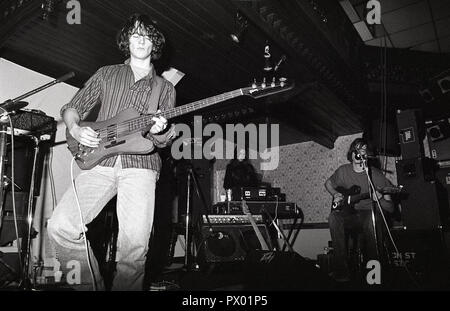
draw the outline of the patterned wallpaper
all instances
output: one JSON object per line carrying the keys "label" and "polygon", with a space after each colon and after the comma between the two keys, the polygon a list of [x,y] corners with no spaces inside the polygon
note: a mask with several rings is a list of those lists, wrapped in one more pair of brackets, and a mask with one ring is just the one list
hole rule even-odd
{"label": "patterned wallpaper", "polygon": [[[335,141],[335,147],[331,150],[314,142],[308,142],[283,146],[280,147],[280,156],[278,168],[271,171],[263,171],[259,170],[259,164],[256,160],[251,162],[262,176],[262,181],[270,183],[274,187],[280,187],[282,192],[286,194],[287,201],[291,202],[295,202],[302,211],[305,217],[305,223],[316,223],[327,222],[330,209],[331,197],[324,187],[324,183],[329,176],[341,165],[347,163],[346,154],[349,146],[355,138],[361,137],[362,133],[358,134],[340,137]],[[223,179],[225,172],[225,168],[228,161],[224,160],[219,160],[215,162],[214,171],[214,202],[220,201],[220,194],[224,194],[223,186]],[[388,172],[385,176],[396,185],[395,162],[396,158],[389,157],[381,160],[382,165]]]}

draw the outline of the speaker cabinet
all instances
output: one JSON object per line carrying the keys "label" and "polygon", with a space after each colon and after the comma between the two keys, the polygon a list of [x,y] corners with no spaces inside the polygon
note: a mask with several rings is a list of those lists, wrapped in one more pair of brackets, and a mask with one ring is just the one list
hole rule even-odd
{"label": "speaker cabinet", "polygon": [[11,253],[5,253],[1,254],[0,259],[0,288],[4,288],[4,286],[8,285],[10,282],[15,281],[20,277],[20,255],[16,252]]}
{"label": "speaker cabinet", "polygon": [[[390,278],[389,282],[392,286],[401,289],[413,288],[418,289],[417,286],[424,289],[442,289],[447,285],[449,274],[447,267],[448,256],[446,249],[443,232],[440,230],[416,230],[392,229],[391,233],[398,250],[398,254],[390,242],[388,248],[389,266],[391,273],[385,275]],[[404,268],[407,267],[408,271]]]}
{"label": "speaker cabinet", "polygon": [[428,143],[431,157],[436,160],[441,161],[450,160],[450,138],[446,138],[446,139],[435,141],[428,140]]}
{"label": "speaker cabinet", "polygon": [[[19,215],[26,215],[28,206],[29,194],[28,192],[19,192],[15,191],[15,201],[16,213]],[[13,213],[13,207],[14,207],[12,199],[12,192],[8,191],[6,194],[4,209],[5,214]]]}
{"label": "speaker cabinet", "polygon": [[[7,192],[5,196],[5,203],[3,207],[3,218],[2,225],[0,231],[0,246],[13,241],[16,239],[16,235],[14,222],[14,218],[12,198],[12,192]],[[19,237],[23,237],[26,233],[27,226],[26,225],[26,220],[28,204],[28,200],[29,192],[15,192],[15,203],[17,219]]]}
{"label": "speaker cabinet", "polygon": [[[213,232],[210,232],[209,226],[203,224],[202,231],[201,251],[200,256],[206,263],[232,262],[243,261],[249,251],[261,249],[261,245],[251,224],[226,224],[224,225],[212,224]],[[272,248],[272,245],[269,233],[265,224],[257,224],[257,226],[269,247]]]}
{"label": "speaker cabinet", "polygon": [[442,223],[444,227],[448,228],[450,223],[450,167],[441,167],[435,172],[436,182],[438,189],[438,197],[440,209],[440,214]]}
{"label": "speaker cabinet", "polygon": [[397,157],[401,154],[398,135],[398,130],[395,121],[390,121],[385,124],[382,127],[380,119],[376,119],[371,122],[366,129],[363,134],[363,138],[368,142],[368,148],[376,154],[385,154],[388,156],[393,156]]}
{"label": "speaker cabinet", "polygon": [[[14,219],[13,215],[8,215],[3,217],[3,221],[2,226],[0,230],[0,246],[2,246],[12,242],[16,239],[16,235]],[[26,237],[27,233],[27,229],[28,229],[26,221],[26,216],[18,215],[17,219],[17,223],[19,238]]]}
{"label": "speaker cabinet", "polygon": [[405,194],[401,199],[401,219],[404,227],[408,229],[436,229],[442,226],[438,196],[439,196],[439,188],[434,179],[434,171],[431,162],[426,158],[418,158],[414,159],[401,160],[396,162],[397,176],[398,185],[402,185]]}
{"label": "speaker cabinet", "polygon": [[[16,191],[29,192],[30,188],[33,169],[34,153],[35,153],[34,144],[30,138],[18,136],[14,138],[15,149],[14,147],[14,171],[16,187]],[[41,182],[44,166],[45,154],[49,153],[49,148],[48,144],[40,144],[40,150],[38,153],[36,160],[34,187],[34,195],[39,196],[40,192]],[[7,159],[5,167],[5,174],[8,178],[12,178],[12,152],[11,148],[8,148],[7,153]]]}
{"label": "speaker cabinet", "polygon": [[423,157],[424,153],[423,146],[423,140],[425,136],[424,131],[422,115],[420,110],[412,109],[411,110],[397,111],[397,125],[399,133],[399,140],[402,158],[403,159],[409,159],[419,157]]}
{"label": "speaker cabinet", "polygon": [[435,121],[428,124],[426,130],[427,134],[427,138],[430,154],[432,159],[440,161],[450,160],[450,125],[448,119],[444,119],[439,121]]}

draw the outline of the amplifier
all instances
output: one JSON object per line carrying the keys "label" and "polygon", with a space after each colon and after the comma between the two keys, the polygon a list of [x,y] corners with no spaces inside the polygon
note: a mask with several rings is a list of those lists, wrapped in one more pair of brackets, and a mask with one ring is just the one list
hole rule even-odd
{"label": "amplifier", "polygon": [[[266,212],[272,215],[275,215],[281,218],[294,218],[300,211],[296,208],[296,204],[291,202],[278,202],[256,201],[257,202],[245,201],[252,215],[262,214]],[[209,215],[240,215],[244,214],[242,208],[242,201],[231,201],[227,202],[220,202],[215,204],[209,208]]]}
{"label": "amplifier", "polygon": [[246,200],[247,201],[282,201],[282,202],[286,201],[286,195],[280,192],[280,188],[276,187],[242,187],[238,188],[233,188],[232,190],[231,199],[234,201]]}
{"label": "amplifier", "polygon": [[[202,224],[202,239],[198,258],[201,263],[222,263],[243,262],[250,251],[261,249],[261,244],[252,225],[248,224],[227,224],[223,225],[219,224],[212,225],[212,233],[208,224]],[[267,226],[264,224],[257,224],[257,227],[261,233],[263,238],[268,245],[271,250],[272,248],[272,241]]]}
{"label": "amplifier", "polygon": [[268,189],[266,188],[250,187],[241,187],[239,188],[233,188],[232,191],[232,196],[231,196],[233,201],[245,200],[250,201],[266,201],[268,196]]}
{"label": "amplifier", "polygon": [[[250,222],[249,218],[245,215],[208,215],[209,221],[212,224],[249,224]],[[252,216],[256,223],[263,223],[263,219],[262,215],[252,215]],[[203,214],[203,221],[206,225],[207,223],[207,216]]]}

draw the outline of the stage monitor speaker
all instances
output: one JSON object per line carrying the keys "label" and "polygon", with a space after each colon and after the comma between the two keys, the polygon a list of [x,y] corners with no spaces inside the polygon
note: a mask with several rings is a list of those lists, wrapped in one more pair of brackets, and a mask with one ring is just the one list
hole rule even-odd
{"label": "stage monitor speaker", "polygon": [[268,290],[279,291],[286,290],[290,291],[299,290],[330,290],[337,289],[336,283],[317,267],[313,261],[307,260],[296,252],[264,251],[253,251],[248,254],[245,263],[245,284],[247,290],[264,291]]}
{"label": "stage monitor speaker", "polygon": [[410,109],[412,110],[397,111],[397,126],[399,133],[399,139],[402,159],[408,159],[420,157],[424,156],[423,144],[424,134],[422,114],[420,110],[414,109]]}
{"label": "stage monitor speaker", "polygon": [[401,198],[401,219],[404,227],[408,229],[439,229],[442,225],[440,207],[438,186],[435,181],[434,171],[428,158],[418,158],[414,159],[400,160],[396,162],[397,176],[397,184],[402,185],[405,194]]}
{"label": "stage monitor speaker", "polygon": [[[204,262],[209,263],[237,262],[244,261],[246,256],[249,251],[261,249],[261,245],[251,224],[223,224],[225,225],[212,224],[213,233],[211,233],[208,225],[204,224],[202,228],[202,236],[200,257]],[[265,240],[270,248],[272,244],[269,233],[265,224],[257,224],[257,226]]]}

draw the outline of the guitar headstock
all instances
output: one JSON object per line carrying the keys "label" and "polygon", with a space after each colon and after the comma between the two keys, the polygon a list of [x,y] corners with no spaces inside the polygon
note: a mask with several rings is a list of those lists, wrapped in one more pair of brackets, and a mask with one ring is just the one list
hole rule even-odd
{"label": "guitar headstock", "polygon": [[398,186],[391,186],[379,188],[378,191],[383,194],[395,194],[404,193],[405,191],[402,184]]}
{"label": "guitar headstock", "polygon": [[289,81],[285,78],[281,78],[277,81],[274,77],[270,82],[267,82],[265,78],[261,83],[254,82],[251,87],[242,88],[243,94],[250,96],[254,98],[259,98],[291,90],[294,86],[294,83]]}

